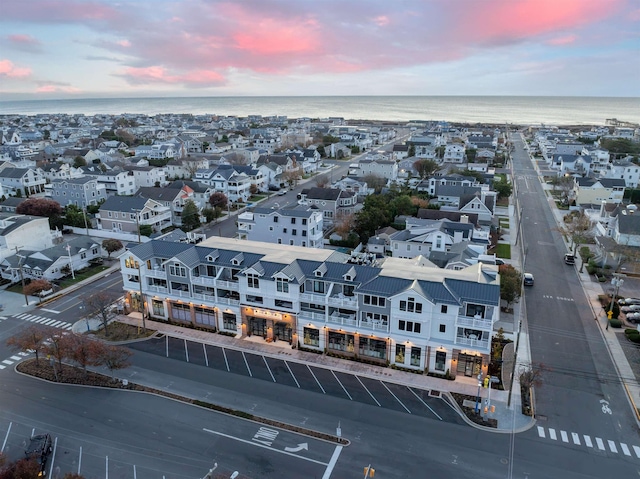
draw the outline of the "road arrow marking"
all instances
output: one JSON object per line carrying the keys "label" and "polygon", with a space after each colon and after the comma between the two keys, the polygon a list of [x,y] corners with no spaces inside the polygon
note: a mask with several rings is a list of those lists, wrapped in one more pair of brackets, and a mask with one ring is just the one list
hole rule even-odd
{"label": "road arrow marking", "polygon": [[308,444],[306,443],[301,443],[296,447],[286,447],[283,449],[287,452],[298,452],[302,450],[308,450]]}

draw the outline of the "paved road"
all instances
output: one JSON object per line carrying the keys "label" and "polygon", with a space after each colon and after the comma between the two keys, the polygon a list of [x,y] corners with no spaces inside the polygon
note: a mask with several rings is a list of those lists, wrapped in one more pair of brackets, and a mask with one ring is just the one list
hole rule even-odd
{"label": "paved road", "polygon": [[[525,300],[532,360],[534,364],[541,363],[551,370],[543,375],[541,387],[536,388],[537,417],[547,439],[552,428],[559,440],[563,441],[559,431],[564,431],[571,441],[572,434],[577,434],[585,442],[583,435],[590,437],[593,444],[596,438],[611,440],[618,444],[617,451],[622,443],[635,456],[632,446],[639,443],[637,429],[620,382],[576,273],[575,267],[565,265],[562,258],[566,251],[541,184],[519,137],[514,135],[515,150],[513,156],[514,173],[522,214],[522,234],[525,250],[525,270],[535,275],[535,285],[525,290]],[[542,431],[535,429],[529,432],[542,438]]]}

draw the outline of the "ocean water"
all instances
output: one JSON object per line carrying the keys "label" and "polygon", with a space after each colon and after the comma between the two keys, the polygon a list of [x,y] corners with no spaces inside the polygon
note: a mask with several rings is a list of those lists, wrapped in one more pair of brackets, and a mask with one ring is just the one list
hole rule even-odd
{"label": "ocean water", "polygon": [[640,98],[604,97],[521,97],[499,96],[334,96],[328,97],[318,96],[314,97],[188,97],[79,99],[12,101],[0,101],[0,115],[9,114],[31,115],[40,114],[83,114],[88,115],[133,113],[149,115],[175,113],[247,116],[253,114],[266,116],[271,115],[284,115],[290,118],[308,117],[313,118],[342,117],[346,119],[363,119],[384,121],[443,120],[451,122],[573,125],[593,124],[600,125],[611,118],[640,124]]}

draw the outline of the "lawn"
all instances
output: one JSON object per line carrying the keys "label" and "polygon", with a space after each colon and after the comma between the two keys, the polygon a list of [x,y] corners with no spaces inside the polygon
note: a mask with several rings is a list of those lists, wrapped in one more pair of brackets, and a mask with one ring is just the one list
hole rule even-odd
{"label": "lawn", "polygon": [[510,244],[506,243],[499,243],[496,247],[495,253],[498,258],[507,259],[511,259]]}
{"label": "lawn", "polygon": [[92,276],[100,273],[109,268],[105,265],[97,265],[95,266],[91,266],[82,270],[75,272],[75,280],[70,276],[58,281],[59,288],[63,289],[76,283]]}

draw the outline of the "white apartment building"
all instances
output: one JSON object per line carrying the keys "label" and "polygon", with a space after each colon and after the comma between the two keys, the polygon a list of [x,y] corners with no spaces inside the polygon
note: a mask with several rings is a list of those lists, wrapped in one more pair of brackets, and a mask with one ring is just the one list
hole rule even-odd
{"label": "white apartment building", "polygon": [[292,346],[352,359],[362,359],[385,367],[389,365],[442,375],[475,377],[481,373],[486,376],[490,356],[493,325],[499,319],[500,281],[497,266],[479,263],[460,270],[442,270],[412,259],[389,258],[367,265],[352,263],[352,257],[335,251],[214,237],[196,245],[154,240],[133,247],[120,258],[127,303],[134,310],[145,303],[150,317],[234,334],[239,338],[250,336],[261,338],[267,343],[286,341]]}
{"label": "white apartment building", "polygon": [[319,209],[302,206],[291,208],[274,209],[268,208],[255,208],[240,214],[237,221],[238,227],[238,238],[253,241],[259,241],[280,244],[314,248],[323,248],[323,214]]}

